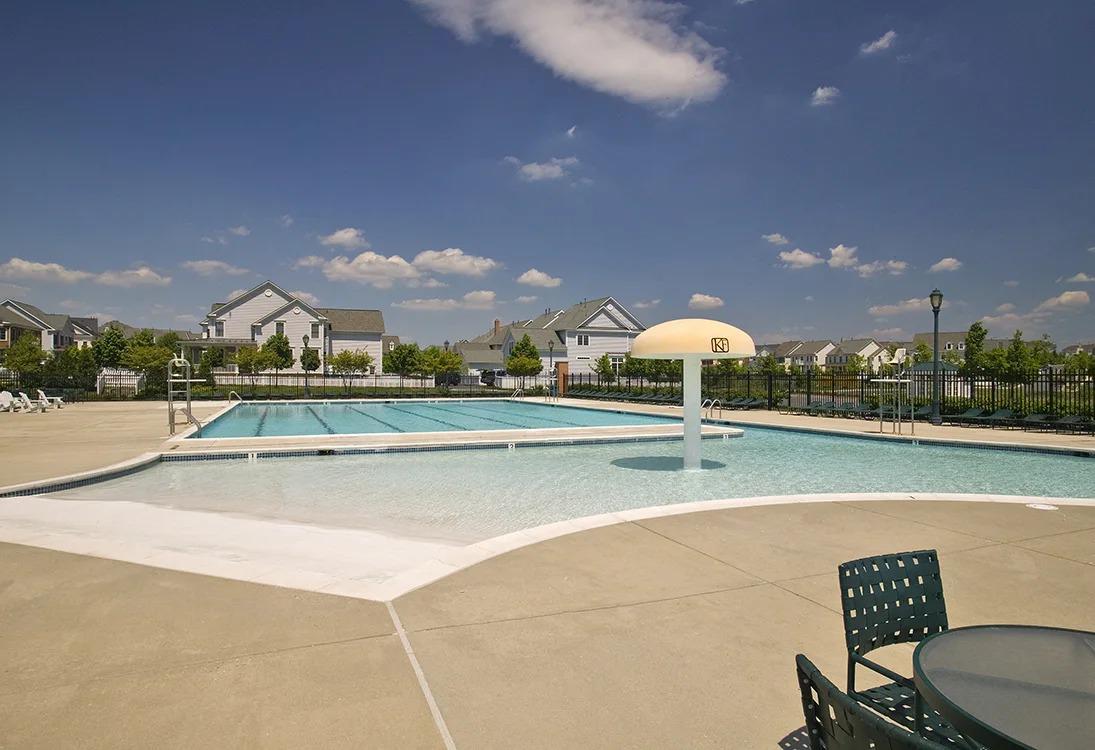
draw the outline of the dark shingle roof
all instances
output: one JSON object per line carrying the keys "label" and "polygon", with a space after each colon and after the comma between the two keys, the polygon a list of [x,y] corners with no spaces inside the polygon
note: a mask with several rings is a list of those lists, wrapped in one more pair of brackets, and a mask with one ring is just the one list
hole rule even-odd
{"label": "dark shingle roof", "polygon": [[332,332],[350,332],[383,333],[385,329],[382,313],[378,310],[327,308],[317,308],[316,311],[328,318]]}
{"label": "dark shingle roof", "polygon": [[42,326],[7,308],[0,306],[0,322],[26,329],[38,330],[42,330]]}
{"label": "dark shingle roof", "polygon": [[544,329],[513,327],[512,336],[515,342],[519,342],[527,334],[533,344],[543,353],[549,352],[549,343],[554,345],[552,351],[558,356],[564,356],[567,348],[565,342],[560,336],[561,328],[558,332],[554,329],[544,330]]}
{"label": "dark shingle roof", "polygon": [[599,308],[608,301],[611,297],[604,297],[581,302],[559,311],[549,311],[525,323],[518,324],[518,328],[527,328],[561,330],[570,330],[578,328],[584,322],[596,313]]}

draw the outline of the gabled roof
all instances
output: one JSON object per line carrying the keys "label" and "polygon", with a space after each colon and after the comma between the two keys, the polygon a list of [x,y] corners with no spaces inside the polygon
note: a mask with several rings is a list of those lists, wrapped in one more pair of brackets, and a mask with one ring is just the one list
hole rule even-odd
{"label": "gabled roof", "polygon": [[501,366],[503,362],[503,352],[499,349],[493,349],[488,346],[481,344],[475,344],[468,342],[461,342],[453,345],[453,350],[459,354],[467,365],[474,363],[488,364]]}
{"label": "gabled roof", "polygon": [[13,310],[3,305],[0,305],[0,323],[11,325],[21,328],[40,331],[45,329],[45,326],[33,321]]}
{"label": "gabled roof", "polygon": [[70,317],[74,325],[84,330],[88,334],[93,336],[98,335],[99,323],[97,318],[87,317]]}
{"label": "gabled roof", "polygon": [[848,354],[857,354],[866,349],[872,344],[879,349],[882,348],[873,338],[865,338],[863,339],[850,339],[841,341],[829,356]]}
{"label": "gabled roof", "polygon": [[385,325],[381,310],[334,308],[314,308],[317,312],[328,319],[332,332],[343,332],[384,333]]}
{"label": "gabled roof", "polygon": [[2,306],[9,308],[26,320],[36,324],[43,329],[51,329],[56,327],[48,319],[49,316],[40,309],[33,305],[12,299],[3,301]]}
{"label": "gabled roof", "polygon": [[636,330],[644,330],[645,326],[613,298],[609,296],[581,302],[561,310],[550,310],[539,316],[523,323],[515,324],[519,328],[529,328],[549,330],[575,330],[583,327],[604,307],[611,304],[613,309],[607,313],[618,313],[620,317],[628,318],[636,324]]}
{"label": "gabled roof", "polygon": [[803,345],[803,341],[787,341],[776,344],[772,353],[772,357],[781,359],[790,356],[798,350]]}
{"label": "gabled roof", "polygon": [[492,330],[473,338],[469,340],[469,343],[483,344],[494,347],[500,347],[504,341],[508,332],[514,326],[510,325],[503,325],[496,331]]}
{"label": "gabled roof", "polygon": [[801,343],[803,344],[792,353],[794,357],[816,355],[827,346],[835,345],[831,340],[817,340],[815,341],[807,341]]}
{"label": "gabled roof", "polygon": [[291,298],[283,305],[255,320],[252,324],[262,324],[279,316],[293,308],[299,307],[309,312],[313,317],[322,320],[327,318],[313,307],[307,303],[297,298]]}
{"label": "gabled roof", "polygon": [[251,297],[256,292],[268,287],[288,300],[294,300],[294,296],[270,280],[267,280],[223,303],[213,303],[210,313],[207,314],[206,318],[215,318],[228,309],[234,308]]}
{"label": "gabled roof", "polygon": [[536,328],[525,328],[518,326],[510,329],[511,336],[516,343],[527,335],[540,352],[549,352],[549,344],[554,344],[551,350],[558,356],[565,356],[567,347],[563,337],[565,329],[547,330]]}

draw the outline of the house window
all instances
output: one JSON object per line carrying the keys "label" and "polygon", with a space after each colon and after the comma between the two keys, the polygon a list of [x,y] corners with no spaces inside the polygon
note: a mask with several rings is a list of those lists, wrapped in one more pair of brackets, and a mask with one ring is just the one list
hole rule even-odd
{"label": "house window", "polygon": [[276,334],[284,335],[285,326],[284,322],[279,321],[275,323],[275,328]]}
{"label": "house window", "polygon": [[254,342],[262,333],[262,325],[252,325],[251,330],[251,338]]}
{"label": "house window", "polygon": [[958,350],[964,350],[964,342],[959,342],[958,345]]}
{"label": "house window", "polygon": [[318,339],[320,336],[320,327],[319,323],[311,323],[311,339]]}
{"label": "house window", "polygon": [[8,339],[7,338],[7,328],[0,328],[0,341]]}
{"label": "house window", "polygon": [[223,321],[217,321],[215,324],[215,337],[219,338],[224,336],[224,325]]}
{"label": "house window", "polygon": [[577,346],[589,346],[589,334],[577,334]]}
{"label": "house window", "polygon": [[389,352],[394,351],[395,346],[395,342],[393,341],[389,341],[388,344],[388,350]]}
{"label": "house window", "polygon": [[578,356],[577,355],[576,360],[585,361],[587,361],[591,358],[588,356]]}
{"label": "house window", "polygon": [[953,344],[950,342],[949,342],[945,345],[945,349],[948,350],[952,350],[953,348]]}
{"label": "house window", "polygon": [[615,355],[610,357],[610,361],[612,366],[613,372],[619,375],[620,369],[622,365],[624,360],[623,356]]}

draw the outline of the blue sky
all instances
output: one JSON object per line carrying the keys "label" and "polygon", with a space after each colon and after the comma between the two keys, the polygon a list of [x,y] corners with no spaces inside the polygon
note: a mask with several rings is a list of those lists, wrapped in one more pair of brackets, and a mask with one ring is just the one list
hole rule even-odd
{"label": "blue sky", "polygon": [[653,0],[392,0],[381,3],[30,3],[9,10],[0,33],[0,292],[47,308],[159,326],[189,327],[216,301],[268,278],[330,306],[380,307],[391,332],[426,343],[476,336],[497,317],[507,321],[610,293],[649,323],[692,314],[740,324],[758,340],[874,335],[899,339],[931,327],[924,297],[936,285],[947,295],[944,328],[961,329],[984,317],[996,335],[1050,333],[1061,345],[1095,338],[1095,56],[1090,43],[1095,7],[1089,2],[698,0],[674,6]]}

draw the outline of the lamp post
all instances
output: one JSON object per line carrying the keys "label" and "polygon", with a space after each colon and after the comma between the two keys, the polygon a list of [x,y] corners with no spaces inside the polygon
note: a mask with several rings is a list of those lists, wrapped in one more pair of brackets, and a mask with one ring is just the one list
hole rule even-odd
{"label": "lamp post", "polygon": [[929,298],[934,317],[933,350],[933,368],[932,407],[930,419],[931,424],[939,426],[942,422],[940,412],[939,329],[939,314],[943,299],[943,293],[937,288],[930,293]]}
{"label": "lamp post", "polygon": [[[302,336],[303,346],[302,359],[303,359],[303,352],[307,352],[310,339],[309,334],[305,334]],[[309,395],[308,370],[304,368],[302,361],[301,364],[305,374],[305,389],[306,395]]]}
{"label": "lamp post", "polygon": [[[550,339],[548,344],[549,352],[549,378],[554,378],[553,359],[554,341]],[[553,395],[555,391],[555,384],[553,380],[549,384],[549,395]]]}

